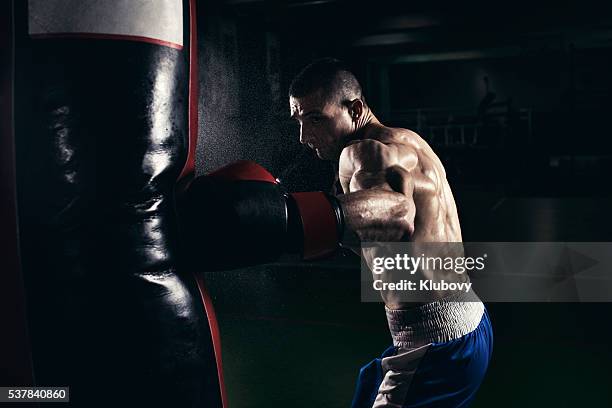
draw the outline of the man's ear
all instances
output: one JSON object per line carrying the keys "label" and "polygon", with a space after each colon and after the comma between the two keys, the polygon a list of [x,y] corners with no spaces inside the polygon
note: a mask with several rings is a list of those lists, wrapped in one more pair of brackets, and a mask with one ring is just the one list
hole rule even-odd
{"label": "man's ear", "polygon": [[364,105],[361,99],[355,99],[349,102],[349,113],[351,116],[353,120],[358,120],[363,114],[364,109]]}

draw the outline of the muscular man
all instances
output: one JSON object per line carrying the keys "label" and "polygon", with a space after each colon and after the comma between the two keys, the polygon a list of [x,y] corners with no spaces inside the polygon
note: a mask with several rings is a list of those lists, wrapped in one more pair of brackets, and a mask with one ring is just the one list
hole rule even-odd
{"label": "muscular man", "polygon": [[[411,130],[383,126],[365,102],[360,85],[353,74],[334,59],[322,59],[309,64],[296,77],[290,87],[290,115],[300,123],[300,142],[312,148],[320,159],[336,161],[338,170],[338,179],[344,194],[337,196],[346,214],[346,227],[362,241],[409,241],[415,244],[458,242],[462,240],[456,205],[441,162],[427,143]],[[390,291],[382,292],[394,345],[361,370],[352,407],[410,407],[414,406],[441,407],[463,407],[469,404],[484,376],[491,353],[492,331],[484,306],[472,290],[462,294],[434,290],[424,302],[411,303]],[[431,278],[461,282],[468,279],[465,274],[420,269],[418,273]],[[370,266],[376,248],[362,252]],[[454,253],[461,245],[448,245]]]}

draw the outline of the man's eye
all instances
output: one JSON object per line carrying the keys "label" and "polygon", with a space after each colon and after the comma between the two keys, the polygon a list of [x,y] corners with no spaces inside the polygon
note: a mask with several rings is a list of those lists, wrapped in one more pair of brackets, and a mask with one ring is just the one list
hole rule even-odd
{"label": "man's eye", "polygon": [[321,122],[321,118],[317,117],[311,117],[310,119],[312,124],[317,124]]}

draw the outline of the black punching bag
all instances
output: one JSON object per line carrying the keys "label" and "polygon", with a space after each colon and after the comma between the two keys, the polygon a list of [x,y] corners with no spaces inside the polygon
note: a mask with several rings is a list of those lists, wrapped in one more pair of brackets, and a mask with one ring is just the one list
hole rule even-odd
{"label": "black punching bag", "polygon": [[221,407],[221,390],[209,322],[195,277],[180,268],[174,194],[177,179],[186,166],[189,144],[190,76],[190,42],[193,38],[194,0],[31,0],[15,2],[16,46],[15,113],[16,180],[21,264],[26,290],[27,309],[35,385],[41,386],[70,386],[71,406]]}

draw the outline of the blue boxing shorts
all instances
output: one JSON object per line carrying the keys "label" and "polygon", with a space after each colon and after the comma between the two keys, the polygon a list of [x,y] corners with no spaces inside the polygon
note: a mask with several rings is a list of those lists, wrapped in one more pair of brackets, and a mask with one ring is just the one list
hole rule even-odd
{"label": "blue boxing shorts", "polygon": [[467,407],[473,399],[485,375],[492,352],[493,334],[490,320],[483,304],[473,291],[453,295],[438,301],[407,310],[386,310],[393,343],[381,356],[363,367],[360,372],[351,408],[411,408],[415,407],[452,408]]}

